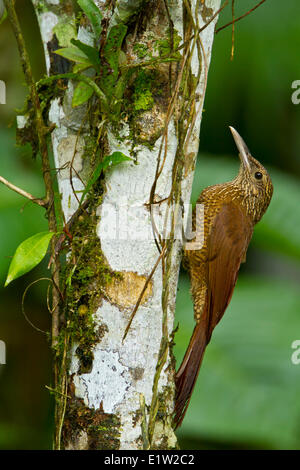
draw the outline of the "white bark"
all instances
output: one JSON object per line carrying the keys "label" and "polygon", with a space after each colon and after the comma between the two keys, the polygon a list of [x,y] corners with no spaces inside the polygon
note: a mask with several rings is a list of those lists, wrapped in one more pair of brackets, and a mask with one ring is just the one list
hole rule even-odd
{"label": "white bark", "polygon": [[[97,229],[103,253],[112,270],[123,272],[123,279],[117,287],[113,286],[108,287],[106,294],[94,315],[97,323],[107,325],[107,331],[100,343],[95,346],[93,367],[90,373],[78,374],[78,359],[74,352],[70,372],[73,376],[76,396],[83,399],[87,407],[98,409],[101,402],[105,413],[111,413],[118,416],[121,423],[119,439],[121,449],[142,449],[140,405],[140,394],[144,395],[147,408],[151,403],[154,378],[162,335],[162,302],[163,280],[161,262],[156,270],[124,342],[122,338],[131,313],[135,305],[146,278],[150,273],[159,255],[156,245],[151,237],[152,229],[149,210],[146,206],[155,176],[155,169],[162,137],[159,137],[152,150],[140,144],[135,148],[138,165],[126,162],[115,168],[107,175],[103,206],[98,208],[99,222]],[[57,99],[52,102],[49,118],[57,126],[52,135],[52,140],[56,167],[61,167],[72,160],[76,144],[74,164],[79,174],[82,168],[83,142],[75,138],[81,123],[81,114],[71,109],[68,98],[63,104]],[[199,98],[197,105],[198,115],[185,152],[193,163],[198,150],[201,116],[216,19],[201,33],[202,48],[202,63],[201,78],[197,91]],[[168,148],[166,161],[156,187],[156,200],[168,198],[172,183],[172,170],[178,142],[173,117],[168,127]],[[172,331],[177,282],[180,260],[181,241],[176,241],[173,248],[167,312],[169,337]],[[48,1],[49,11],[37,12],[45,53],[48,72],[50,64],[46,43],[52,38],[53,27],[62,20],[51,7],[59,2]],[[70,184],[69,170],[58,172],[59,189],[62,196],[62,207],[67,220],[77,208],[77,202]],[[183,25],[182,2],[168,1],[169,10],[176,31],[182,37]],[[158,393],[163,392],[165,386],[172,387],[173,373],[169,353],[159,379]],[[165,429],[155,429],[155,445],[160,446],[161,436],[167,436],[167,449],[176,446],[176,439],[168,421],[164,423]],[[185,173],[182,183],[182,199],[184,203],[189,203],[193,174],[192,163]],[[111,131],[108,138],[110,152],[118,150],[130,155],[131,145],[124,140],[121,144]],[[211,8],[214,13],[220,8],[220,0],[206,0],[205,5],[201,4],[198,14],[200,28],[205,24],[201,14],[204,8]],[[155,213],[155,221],[158,227],[163,227],[167,208],[166,203],[161,203]],[[172,394],[165,394],[164,408],[171,414],[173,408]],[[192,63],[193,74],[198,74],[199,61],[195,47]],[[87,436],[82,432],[76,447],[86,448]],[[76,191],[82,189],[82,182],[73,175],[73,185]],[[115,218],[112,209],[120,210],[122,205],[128,208]],[[119,22],[121,8],[115,13],[114,22]],[[191,0],[192,11],[195,17],[196,0]],[[72,94],[72,87],[70,83],[68,94]],[[104,2],[96,1],[100,8]],[[118,2],[120,8],[124,2]],[[124,123],[124,134],[127,129]],[[75,444],[70,442],[70,448]]]}

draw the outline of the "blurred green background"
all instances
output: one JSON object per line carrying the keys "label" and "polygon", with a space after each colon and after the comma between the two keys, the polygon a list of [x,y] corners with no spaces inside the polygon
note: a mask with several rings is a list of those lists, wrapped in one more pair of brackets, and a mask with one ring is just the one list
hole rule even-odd
{"label": "blurred green background", "polygon": [[[216,35],[214,44],[201,131],[200,151],[193,189],[193,202],[205,186],[228,180],[235,176],[239,164],[236,149],[227,125],[232,125],[241,133],[252,152],[270,171],[275,189],[270,208],[256,229],[230,305],[223,319],[216,329],[207,350],[188,412],[178,434],[182,449],[300,449],[300,367],[291,363],[292,342],[300,337],[300,107],[291,103],[292,81],[300,79],[299,52],[300,48],[299,1],[267,2],[235,26],[235,59],[230,61],[231,27]],[[5,341],[7,348],[7,365],[0,365],[0,449],[36,448],[41,449],[51,448],[53,402],[45,385],[51,384],[51,359],[46,336],[34,330],[22,316],[21,301],[24,290],[31,282],[45,275],[45,262],[29,274],[0,290],[0,339]],[[40,174],[40,162],[32,159],[28,148],[15,148],[14,108],[22,108],[26,92],[15,43],[9,24],[6,20],[0,27],[0,79],[5,81],[7,88],[7,105],[0,105],[0,174],[37,196],[43,196],[43,186]],[[20,241],[47,227],[43,210],[28,203],[22,198],[0,185],[0,283],[2,287],[11,257]],[[183,271],[180,276],[176,315],[180,325],[176,338],[175,353],[180,363],[193,328],[193,316],[187,275]],[[30,53],[36,80],[45,74],[38,29],[29,0],[17,0],[16,4]],[[45,304],[47,284],[42,282],[32,286],[25,302],[26,314],[35,325],[45,331],[49,329],[50,319]],[[236,17],[253,7],[257,2],[236,0]],[[230,5],[221,15],[219,26],[230,21]]]}

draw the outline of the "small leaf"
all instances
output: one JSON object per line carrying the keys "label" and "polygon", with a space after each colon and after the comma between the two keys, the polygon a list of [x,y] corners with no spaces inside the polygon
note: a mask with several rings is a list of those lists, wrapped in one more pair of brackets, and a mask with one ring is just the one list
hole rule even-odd
{"label": "small leaf", "polygon": [[113,152],[111,155],[104,157],[104,159],[98,164],[87,184],[83,192],[80,203],[81,202],[82,202],[85,196],[99,177],[102,171],[106,171],[107,169],[117,165],[125,161],[132,161],[132,159],[121,152]]}
{"label": "small leaf", "polygon": [[102,29],[101,23],[102,19],[102,15],[99,9],[95,4],[93,0],[77,0],[78,5],[79,5],[86,15],[90,21],[95,35],[95,39],[99,39]]}
{"label": "small leaf", "polygon": [[119,73],[119,60],[121,49],[122,44],[127,31],[127,26],[123,24],[114,25],[110,30],[104,47],[104,56],[105,60],[102,67],[101,84],[103,90],[104,90],[107,97],[111,98],[114,93],[115,89],[115,85],[117,81]]}
{"label": "small leaf", "polygon": [[83,71],[91,67],[91,66],[89,63],[88,65],[83,63],[77,63],[73,65],[73,73],[78,73]]}
{"label": "small leaf", "polygon": [[94,92],[93,88],[84,82],[80,82],[77,86],[74,91],[72,102],[72,106],[75,107],[80,105],[86,102],[92,96]]}
{"label": "small leaf", "polygon": [[93,66],[93,65],[87,56],[81,50],[76,47],[71,46],[73,47],[70,47],[58,49],[54,52],[59,55],[71,61],[77,62],[83,64],[85,64],[89,66]]}
{"label": "small leaf", "polygon": [[72,38],[71,43],[74,45],[84,53],[88,58],[93,65],[96,70],[99,71],[100,65],[100,61],[99,54],[98,50],[86,44],[85,44],[78,40]]}
{"label": "small leaf", "polygon": [[110,155],[105,157],[102,162],[104,171],[109,168],[117,165],[125,161],[132,161],[132,159],[124,154],[124,153],[117,151],[115,152],[114,152]]}
{"label": "small leaf", "polygon": [[2,24],[7,17],[7,12],[6,8],[5,8],[2,3],[2,6],[0,6],[0,24]]}
{"label": "small leaf", "polygon": [[114,103],[111,103],[111,119],[116,121],[119,120],[119,116],[121,108],[124,91],[130,79],[134,72],[134,69],[130,69],[128,70],[123,72],[119,77],[114,87],[114,95],[115,99]]}
{"label": "small leaf", "polygon": [[63,22],[59,22],[54,27],[52,31],[56,36],[60,47],[70,47],[71,45],[71,40],[76,37],[77,33],[75,26],[72,24],[67,23]]}
{"label": "small leaf", "polygon": [[50,241],[54,234],[53,232],[41,232],[27,239],[20,244],[17,249],[10,264],[7,278],[5,282],[5,287],[11,282],[21,276],[33,269],[43,259],[46,254],[48,247]]}

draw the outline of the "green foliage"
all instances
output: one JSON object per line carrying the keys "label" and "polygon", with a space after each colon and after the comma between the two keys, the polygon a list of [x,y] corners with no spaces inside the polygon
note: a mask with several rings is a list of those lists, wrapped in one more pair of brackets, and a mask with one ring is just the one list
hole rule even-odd
{"label": "green foliage", "polygon": [[[120,104],[127,81],[132,72],[127,70],[119,78],[119,65],[122,55],[121,47],[128,28],[123,24],[119,24],[112,27],[109,32],[103,50],[103,54],[100,61],[100,53],[96,40],[99,36],[102,28],[101,25],[102,16],[100,12],[93,2],[89,0],[78,0],[79,4],[90,20],[94,30],[95,36],[95,47],[86,44],[77,39],[70,39],[70,46],[56,50],[55,53],[75,63],[73,70],[75,74],[88,68],[93,68],[96,73],[96,77],[101,76],[101,89],[105,96],[111,103],[109,110],[114,120],[117,120],[120,110]],[[73,107],[83,104],[88,101],[95,91],[95,87],[93,88],[86,83],[80,82],[75,91],[72,103]],[[101,101],[106,111],[109,111],[104,104],[104,100]],[[65,78],[70,78],[70,74],[65,74]]]}
{"label": "green foliage", "polygon": [[104,48],[104,60],[101,67],[101,86],[107,97],[110,98],[114,95],[114,87],[117,81],[119,72],[119,59],[121,48],[122,43],[127,31],[127,27],[123,24],[120,24],[113,26],[109,32]]}
{"label": "green foliage", "polygon": [[[93,47],[73,37],[68,39],[71,44],[66,47],[56,50],[55,53],[75,63],[74,70],[73,68],[75,74],[88,68],[94,68],[99,75],[100,69],[100,60],[98,47]],[[102,14],[92,0],[78,0],[78,3],[90,21],[93,29],[95,42],[99,39],[102,29],[101,23],[102,19]],[[95,90],[85,82],[81,81],[76,87],[72,101],[72,106],[75,107],[83,104],[88,101],[93,94]]]}
{"label": "green foliage", "polygon": [[[227,125],[233,125],[245,139],[251,150],[257,152],[258,159],[280,168],[286,172],[295,173],[299,176],[300,163],[299,140],[300,116],[299,107],[291,102],[292,82],[299,77],[299,61],[295,59],[299,54],[299,41],[298,17],[294,14],[300,6],[297,0],[287,2],[276,2],[276,8],[271,8],[267,1],[252,14],[237,23],[234,60],[230,61],[231,43],[231,34],[230,27],[216,34],[214,43],[205,102],[206,111],[201,134],[201,148],[213,154],[230,151],[232,141]],[[243,2],[236,2],[236,15],[240,15],[252,7],[254,2],[247,0]],[[218,26],[231,21],[231,9],[227,7],[221,14]],[[222,77],[222,86],[220,86],[220,77]]]}
{"label": "green foliage", "polygon": [[50,241],[54,234],[50,232],[41,232],[27,239],[20,244],[16,250],[10,265],[5,285],[6,286],[11,282],[21,276],[33,269],[43,259],[46,254],[48,247]]}
{"label": "green foliage", "polygon": [[86,44],[85,44],[78,40],[72,39],[71,42],[72,44],[82,51],[85,55],[90,61],[90,62],[93,66],[98,73],[100,69],[100,62],[99,53],[97,49]]}
{"label": "green foliage", "polygon": [[70,256],[68,258],[64,273],[66,289],[65,294],[65,316],[67,320],[65,327],[60,331],[59,349],[61,354],[64,354],[66,337],[69,337],[71,342],[76,344],[76,353],[79,359],[81,373],[87,372],[91,370],[93,359],[93,345],[100,340],[107,330],[106,325],[100,325],[96,323],[93,314],[100,301],[104,286],[115,276],[106,262],[102,254],[99,238],[96,232],[97,222],[96,208],[99,206],[101,198],[101,186],[98,186],[97,191],[94,191],[90,198],[90,213],[86,212],[79,216],[72,228],[72,240]]}
{"label": "green foliage", "polygon": [[86,83],[82,82],[79,82],[79,83],[75,89],[73,95],[72,102],[72,106],[75,107],[85,103],[92,96],[94,92],[93,88]]}
{"label": "green foliage", "polygon": [[[177,51],[176,50],[180,44],[182,39],[178,32],[174,28],[173,40],[173,44],[171,48],[171,37],[164,39],[158,40],[156,44],[160,57],[166,57],[173,53],[173,51]],[[180,54],[181,53],[177,52],[175,53],[178,58],[180,58]]]}
{"label": "green foliage", "polygon": [[102,15],[99,9],[92,0],[77,0],[78,5],[79,5],[86,15],[90,21],[95,35],[95,39],[99,39],[102,29],[101,23],[102,19]]}
{"label": "green foliage", "polygon": [[271,173],[274,185],[274,195],[269,209],[255,230],[255,242],[260,248],[275,251],[291,257],[300,261],[300,207],[299,203],[300,197],[300,192],[299,181],[295,178],[275,170],[271,170]]}
{"label": "green foliage", "polygon": [[141,59],[147,56],[149,52],[148,53],[148,49],[146,45],[142,43],[135,43],[133,47],[133,50],[136,55]]}
{"label": "green foliage", "polygon": [[71,45],[71,41],[75,36],[76,38],[76,30],[73,24],[67,23],[65,21],[61,21],[53,28],[53,32],[54,32],[58,40],[59,45],[63,47],[70,47]]}
{"label": "green foliage", "polygon": [[72,46],[56,50],[55,53],[71,61],[80,63],[86,67],[90,67],[94,65],[92,63],[90,60],[87,56],[82,50],[77,47],[73,46]]}
{"label": "green foliage", "polygon": [[151,108],[153,105],[154,100],[151,91],[154,78],[153,72],[151,72],[144,70],[140,70],[134,82],[134,91],[133,96],[134,108],[136,111],[152,109]]}
{"label": "green foliage", "polygon": [[[130,78],[135,72],[134,68],[126,67],[126,55],[122,52],[121,47],[127,31],[127,26],[121,22],[111,27],[104,41],[104,46],[99,50],[97,39],[101,31],[101,23],[102,17],[100,12],[93,2],[89,0],[77,0],[79,4],[91,22],[94,30],[94,47],[68,36],[71,44],[54,52],[75,63],[73,70],[74,75],[88,68],[93,68],[97,75],[92,79],[99,90],[98,96],[102,93],[105,99],[101,99],[103,111],[109,113],[111,121],[118,122],[121,109],[123,95]],[[138,111],[151,109],[154,102],[152,95],[151,87],[153,80],[153,72],[141,70],[135,80],[134,105],[133,110]],[[94,94],[88,83],[80,83],[75,90],[75,96],[72,102],[74,107],[85,103]],[[178,45],[181,37],[175,32],[173,39],[173,50],[170,46],[170,38],[156,42],[160,56],[168,57]],[[146,44],[134,44],[134,50],[138,57],[142,58],[149,54]],[[168,58],[174,60],[180,59],[180,53]],[[65,74],[65,78],[72,78],[69,74]],[[111,103],[108,107],[105,102]],[[120,65],[122,66],[120,74]]]}
{"label": "green foliage", "polygon": [[103,159],[97,166],[95,170],[93,172],[91,177],[87,183],[82,195],[81,199],[81,203],[82,202],[87,193],[88,193],[94,184],[98,179],[102,172],[106,171],[106,170],[115,166],[125,161],[132,161],[132,159],[121,152],[113,152],[112,154],[105,157]]}
{"label": "green foliage", "polygon": [[[0,274],[1,284],[4,283],[8,271],[10,259],[9,256],[13,254],[16,247],[25,239],[29,237],[32,233],[36,233],[47,229],[47,222],[44,216],[44,209],[37,205],[24,201],[23,197],[12,191],[3,185],[0,185],[0,213],[1,211],[0,224],[1,241],[0,248]],[[14,147],[14,135],[15,129],[1,129],[0,133],[1,149],[6,158],[2,158],[0,163],[0,174],[4,175],[7,179],[13,181],[16,185],[28,190],[34,194],[43,194],[43,183],[39,174],[34,172],[34,168],[38,166],[38,163],[30,158],[31,151],[28,146],[22,149]],[[24,164],[24,157],[30,164]]]}

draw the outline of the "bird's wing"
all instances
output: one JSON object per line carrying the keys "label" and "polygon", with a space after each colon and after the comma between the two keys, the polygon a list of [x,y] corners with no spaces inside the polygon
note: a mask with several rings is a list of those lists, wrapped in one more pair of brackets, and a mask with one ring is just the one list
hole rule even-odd
{"label": "bird's wing", "polygon": [[235,286],[240,265],[244,258],[250,241],[252,236],[253,226],[250,219],[240,207],[233,203],[225,203],[216,216],[210,232],[208,244],[209,248],[208,257],[208,308],[209,324],[207,332],[209,339],[214,328],[222,317],[230,301]]}
{"label": "bird's wing", "polygon": [[176,394],[174,418],[174,423],[176,427],[180,425],[185,415],[197,377],[206,346],[209,342],[213,330],[222,317],[230,301],[237,278],[239,267],[244,258],[252,235],[253,227],[251,221],[241,208],[233,203],[225,203],[215,217],[208,239],[208,283],[207,298],[199,321],[196,325],[185,355],[176,375]]}

